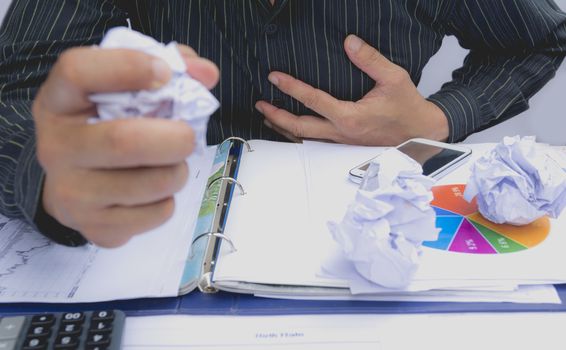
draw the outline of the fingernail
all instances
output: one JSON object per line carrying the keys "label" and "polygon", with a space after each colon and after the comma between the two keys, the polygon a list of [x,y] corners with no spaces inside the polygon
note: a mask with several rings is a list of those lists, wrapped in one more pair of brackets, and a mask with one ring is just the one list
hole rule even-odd
{"label": "fingernail", "polygon": [[363,41],[358,37],[354,35],[350,35],[348,39],[348,46],[350,51],[354,53],[358,52],[362,46],[363,45]]}
{"label": "fingernail", "polygon": [[277,86],[279,82],[279,80],[275,74],[270,74],[268,77],[268,79],[272,84]]}
{"label": "fingernail", "polygon": [[168,82],[170,78],[170,69],[166,62],[161,59],[157,58],[152,61],[153,80],[152,87],[154,88],[158,88],[162,86]]}
{"label": "fingernail", "polygon": [[263,108],[262,108],[260,103],[256,103],[255,107],[259,112],[263,114],[264,112],[263,113]]}

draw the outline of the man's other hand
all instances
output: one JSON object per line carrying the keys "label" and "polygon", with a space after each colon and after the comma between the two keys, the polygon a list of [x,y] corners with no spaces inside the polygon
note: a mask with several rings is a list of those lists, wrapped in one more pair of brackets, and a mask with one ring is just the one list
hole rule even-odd
{"label": "man's other hand", "polygon": [[354,35],[349,35],[345,41],[345,51],[353,63],[375,81],[376,86],[358,101],[341,101],[323,91],[281,72],[272,72],[268,79],[283,92],[291,96],[324,118],[307,115],[297,116],[283,109],[278,108],[264,101],[257,102],[256,107],[266,118],[265,123],[295,142],[302,138],[328,140],[340,143],[368,145],[397,145],[413,137],[421,137],[437,140],[445,140],[448,136],[448,122],[442,110],[424,98],[417,90],[406,70],[388,60],[375,49]]}
{"label": "man's other hand", "polygon": [[[89,124],[88,119],[96,114],[95,106],[88,98],[90,94],[160,88],[170,80],[171,72],[166,63],[158,58],[133,50],[86,48],[73,48],[63,53],[54,66],[48,78],[41,87],[33,105],[33,113],[36,125],[38,159],[45,171],[42,203],[46,212],[63,224],[80,232],[91,242],[104,247],[114,247],[124,244],[134,235],[156,227],[168,219],[174,211],[173,195],[185,185],[189,170],[185,160],[193,150],[194,133],[186,122],[147,118],[125,119]],[[218,79],[218,68],[209,61],[198,57],[192,49],[180,45],[180,50],[187,63],[189,74],[209,88],[213,87]]]}

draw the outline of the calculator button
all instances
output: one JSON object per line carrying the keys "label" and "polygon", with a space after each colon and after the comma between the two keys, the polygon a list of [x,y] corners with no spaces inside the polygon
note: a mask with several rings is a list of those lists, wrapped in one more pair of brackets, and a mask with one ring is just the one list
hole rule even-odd
{"label": "calculator button", "polygon": [[0,320],[0,340],[16,339],[19,335],[25,321],[25,316],[19,316],[17,317],[5,317]]}
{"label": "calculator button", "polygon": [[41,315],[37,315],[32,317],[31,322],[32,325],[50,325],[54,323],[55,319],[54,315],[52,314],[45,314]]}
{"label": "calculator button", "polygon": [[14,350],[16,345],[16,340],[0,340],[0,350]]}
{"label": "calculator button", "polygon": [[32,325],[29,330],[28,333],[29,336],[42,337],[47,337],[50,335],[51,331],[49,327],[45,326],[36,326]]}
{"label": "calculator button", "polygon": [[80,312],[74,312],[70,313],[64,313],[61,319],[63,324],[64,323],[81,323],[83,322],[85,318],[84,313]]}
{"label": "calculator button", "polygon": [[114,317],[114,312],[110,310],[103,310],[99,311],[93,312],[92,317],[92,319],[96,321],[107,320],[112,320]]}
{"label": "calculator button", "polygon": [[110,342],[110,333],[106,332],[97,332],[89,331],[89,333],[87,339],[87,345],[93,345],[91,346],[102,345],[108,345]]}
{"label": "calculator button", "polygon": [[107,331],[111,331],[112,329],[112,322],[110,321],[93,321],[90,326],[90,330],[95,331],[100,331],[98,332]]}
{"label": "calculator button", "polygon": [[60,329],[65,329],[65,327],[69,325],[73,325],[75,329],[81,329],[82,327],[83,321],[73,322],[66,321],[68,322],[61,323]]}
{"label": "calculator button", "polygon": [[56,349],[73,349],[78,347],[79,343],[79,336],[66,335],[64,336],[58,336],[55,341],[54,345]]}
{"label": "calculator button", "polygon": [[86,350],[104,350],[108,349],[108,345],[87,345],[86,348]]}
{"label": "calculator button", "polygon": [[73,335],[78,334],[80,333],[82,328],[80,324],[74,323],[70,323],[68,324],[62,324],[59,330],[58,334],[61,335]]}
{"label": "calculator button", "polygon": [[47,337],[32,337],[28,336],[25,340],[23,346],[24,350],[46,349],[47,345],[48,339]]}

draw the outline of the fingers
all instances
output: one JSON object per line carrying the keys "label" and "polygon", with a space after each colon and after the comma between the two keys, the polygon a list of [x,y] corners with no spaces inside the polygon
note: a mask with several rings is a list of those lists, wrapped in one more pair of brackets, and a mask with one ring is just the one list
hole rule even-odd
{"label": "fingers", "polygon": [[144,232],[165,222],[172,215],[173,197],[184,185],[187,179],[188,169],[186,163],[173,166],[154,168],[115,170],[82,170],[58,174],[47,173],[44,185],[43,200],[44,208],[63,224],[79,231],[92,242],[104,246],[115,246],[123,244],[133,235]]}
{"label": "fingers", "polygon": [[178,44],[177,47],[184,59],[187,66],[187,72],[190,76],[199,81],[209,89],[212,89],[217,83],[219,79],[219,71],[217,66],[212,62],[204,58],[200,58],[196,52],[191,48],[185,45]]}
{"label": "fingers", "polygon": [[83,181],[83,186],[80,197],[75,199],[75,202],[82,202],[86,206],[94,207],[131,206],[145,205],[163,200],[172,196],[183,188],[188,178],[188,167],[185,161],[174,165],[159,167],[110,170],[98,170],[89,172],[87,181]]}
{"label": "fingers", "polygon": [[[160,88],[170,80],[172,73],[167,63],[157,57],[133,50],[121,49],[104,49],[92,48],[75,48],[65,51],[59,58],[52,70],[46,82],[41,89],[41,107],[57,115],[68,115],[78,111],[82,111],[92,107],[92,102],[88,100],[89,95],[94,93],[143,90],[148,90]],[[219,78],[219,71],[215,64],[208,60],[198,57],[192,48],[179,44],[179,49],[187,64],[187,72],[202,83],[209,89],[215,86]]]}
{"label": "fingers", "polygon": [[149,118],[137,118],[135,119],[122,119],[102,122],[94,124],[67,124],[38,133],[37,139],[38,145],[37,149],[39,162],[48,170],[61,166],[76,166],[86,168],[123,168],[145,166],[158,166],[174,164],[184,161],[191,153],[194,147],[194,133],[192,129],[186,122]]}
{"label": "fingers", "polygon": [[282,135],[290,141],[296,143],[302,143],[303,140],[294,136],[290,133],[283,129],[278,127],[278,126],[272,124],[268,119],[264,119],[264,125],[273,130],[279,134]]}
{"label": "fingers", "polygon": [[86,215],[81,221],[81,227],[76,228],[85,236],[86,239],[99,246],[109,248],[119,247],[129,241],[133,236],[147,231],[157,227],[166,221],[173,215],[175,206],[173,198],[168,198],[158,202],[134,207],[117,207],[105,208],[98,216],[90,215],[99,219],[95,220],[91,219]]}
{"label": "fingers", "polygon": [[268,77],[269,81],[276,86],[283,92],[293,97],[302,103],[308,108],[331,120],[333,120],[342,116],[347,113],[348,102],[339,100],[319,89],[317,89],[301,81],[281,72],[272,72]]}
{"label": "fingers", "polygon": [[294,138],[299,139],[307,138],[312,139],[322,139],[335,140],[338,135],[334,127],[330,121],[325,119],[306,115],[299,117],[283,109],[278,108],[264,101],[260,101],[256,103],[256,107],[272,125],[283,130]]}
{"label": "fingers", "polygon": [[42,99],[43,107],[57,114],[66,114],[70,112],[90,107],[92,103],[88,100],[88,95],[95,93],[154,89],[162,86],[169,81],[171,74],[169,67],[163,60],[147,54],[133,50],[117,49],[74,48],[64,52],[54,66],[46,82],[42,87],[41,91],[46,97]]}
{"label": "fingers", "polygon": [[390,73],[399,69],[399,67],[390,61],[374,48],[358,37],[354,35],[349,35],[345,40],[344,46],[347,54],[351,61],[359,68],[370,76],[375,81],[379,82]]}
{"label": "fingers", "polygon": [[180,54],[186,59],[196,57],[198,57],[198,54],[190,47],[186,45],[181,44],[177,44],[177,49],[178,49]]}
{"label": "fingers", "polygon": [[206,59],[202,58],[195,57],[186,60],[187,68],[187,73],[192,77],[202,83],[207,89],[211,89],[218,83],[219,77],[219,70],[217,66],[212,62]]}

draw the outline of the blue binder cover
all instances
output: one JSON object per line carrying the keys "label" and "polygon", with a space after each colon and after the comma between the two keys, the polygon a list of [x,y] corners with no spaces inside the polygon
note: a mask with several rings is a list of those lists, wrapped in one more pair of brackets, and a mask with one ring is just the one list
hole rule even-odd
{"label": "blue binder cover", "polygon": [[24,303],[0,304],[0,315],[45,312],[114,309],[121,309],[129,316],[141,316],[175,314],[198,315],[266,315],[317,314],[393,314],[416,313],[451,313],[474,312],[566,312],[566,284],[555,286],[563,303],[559,304],[539,304],[432,302],[354,301],[319,301],[289,300],[261,298],[250,295],[221,292],[214,294],[207,294],[196,291],[181,297],[169,298],[142,299],[97,303],[59,304],[44,304]]}

